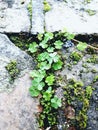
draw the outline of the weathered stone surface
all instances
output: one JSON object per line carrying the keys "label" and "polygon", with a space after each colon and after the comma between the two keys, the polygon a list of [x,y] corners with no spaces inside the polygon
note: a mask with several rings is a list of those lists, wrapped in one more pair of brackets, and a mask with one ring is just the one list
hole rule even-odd
{"label": "weathered stone surface", "polygon": [[[27,54],[23,51],[22,51],[11,42],[6,35],[2,34],[0,34],[0,130],[38,130],[38,126],[35,114],[38,112],[37,106],[39,102],[38,103],[38,99],[31,98],[31,97],[29,94],[29,88],[31,85],[31,80],[29,76],[29,74],[34,67],[34,63],[32,58]],[[5,70],[5,66],[13,60],[16,61],[17,61],[17,66],[20,71],[20,73],[18,77],[16,78],[12,84],[10,84],[10,76],[6,69]]]}
{"label": "weathered stone surface", "polygon": [[[84,2],[84,0],[67,0],[67,2],[64,2],[64,0],[59,0],[61,1],[55,0],[47,0],[51,5],[52,9],[48,12],[45,13],[45,25],[46,31],[52,31],[52,32],[61,30],[65,28],[70,32],[76,33],[77,34],[81,34],[85,33],[89,34],[98,33],[98,2],[97,0],[91,0],[91,2],[89,3]],[[88,12],[93,10],[95,13],[95,14],[91,16]]]}
{"label": "weathered stone surface", "polygon": [[9,93],[9,94],[5,92],[4,93],[0,93],[0,130],[38,130],[38,124],[37,124],[35,115],[38,111],[37,110],[38,100],[30,97],[29,93],[28,92],[28,88],[29,88],[31,84],[31,80],[29,79],[29,75],[28,73],[16,81],[16,88],[12,91],[14,92]]}
{"label": "weathered stone surface", "polygon": [[[94,90],[92,94],[92,97],[90,98],[90,102],[89,106],[90,105],[88,110],[87,113],[88,118],[87,127],[85,130],[97,130],[98,128],[98,81],[97,81],[94,83],[93,81],[96,75],[97,77],[98,73],[98,61],[94,63],[92,62],[90,63],[86,61],[93,56],[92,54],[86,53],[82,53],[83,55],[82,59],[78,62],[76,63],[78,64],[73,64],[74,61],[70,58],[72,52],[76,51],[77,53],[77,50],[73,47],[75,46],[68,48],[63,48],[63,53],[62,51],[64,62],[64,66],[62,70],[57,72],[57,77],[63,76],[61,77],[63,77],[63,81],[59,82],[61,81],[57,80],[58,85],[62,86],[66,86],[67,82],[69,79],[73,79],[77,81],[83,82],[84,86],[84,88],[87,86],[91,86],[95,89]],[[79,102],[73,101],[73,104],[70,105],[74,106],[75,110],[77,111],[81,109],[82,107],[82,102]],[[63,94],[62,89],[60,88],[56,91],[58,97],[62,98]],[[98,53],[94,54],[97,56],[98,56]]]}
{"label": "weathered stone surface", "polygon": [[11,89],[12,89],[13,85],[10,84],[9,79],[10,77],[6,69],[4,68],[8,65],[7,64],[14,60],[15,61],[17,62],[17,67],[19,68],[21,76],[22,75],[24,75],[22,74],[28,72],[28,70],[33,69],[34,65],[33,59],[28,55],[24,52],[22,51],[11,42],[6,35],[2,34],[0,34],[0,91],[2,91],[6,89],[7,91]]}
{"label": "weathered stone surface", "polygon": [[37,32],[42,33],[44,32],[44,20],[43,7],[43,1],[45,0],[33,0],[32,5],[32,26],[31,33],[34,34],[39,33]]}
{"label": "weathered stone surface", "polygon": [[0,32],[6,32],[10,33],[15,32],[13,33],[25,32],[29,32],[30,30],[30,20],[27,8],[27,6],[30,1],[31,0],[24,0],[24,2],[22,2],[19,0],[20,1],[14,0],[0,0]]}

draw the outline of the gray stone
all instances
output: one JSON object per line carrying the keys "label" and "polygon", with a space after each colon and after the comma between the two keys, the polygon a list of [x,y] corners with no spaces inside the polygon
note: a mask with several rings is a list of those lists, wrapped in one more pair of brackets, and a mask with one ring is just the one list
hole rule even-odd
{"label": "gray stone", "polygon": [[[31,80],[29,75],[31,71],[34,67],[35,65],[32,58],[27,54],[23,51],[22,51],[11,42],[6,35],[2,34],[0,34],[0,130],[38,130],[38,125],[36,117],[36,115],[38,111],[37,107],[39,103],[37,99],[32,98],[29,94],[29,88],[31,85]],[[9,63],[14,60],[15,61],[17,61],[17,67],[20,71],[20,73],[16,79],[10,84],[9,79],[10,75],[9,74],[5,68],[8,64]]]}
{"label": "gray stone", "polygon": [[[64,0],[57,1],[59,0],[47,0],[51,5],[52,9],[48,12],[45,13],[45,27],[46,31],[50,31],[52,32],[61,30],[65,28],[70,32],[78,34],[82,34],[86,33],[89,34],[98,33],[98,2],[97,0],[91,0],[91,2],[89,3],[84,3],[84,0],[67,0],[67,2],[62,1]],[[95,15],[90,16],[88,12],[87,14],[87,10],[90,10],[88,9],[96,11],[95,12]]]}
{"label": "gray stone", "polygon": [[[85,53],[81,53],[83,54],[83,58],[78,62],[76,63],[78,64],[73,64],[73,61],[70,56],[72,52],[77,51],[75,47],[71,47],[67,48],[63,48],[62,55],[63,55],[64,63],[63,69],[60,71],[59,71],[56,73],[57,77],[56,82],[57,80],[57,86],[61,85],[59,86],[61,87],[57,88],[56,93],[59,98],[62,98],[63,94],[62,87],[66,86],[67,83],[69,79],[73,79],[77,81],[82,81],[84,85],[83,88],[86,88],[86,86],[92,86],[94,89],[92,95],[90,99],[90,105],[88,110],[87,113],[88,118],[87,127],[85,130],[97,130],[98,128],[98,82],[93,83],[93,81],[94,77],[98,75],[98,66],[97,62],[95,63],[88,63],[87,60],[92,57],[92,54]],[[73,101],[71,105],[75,108],[77,114],[77,111],[81,110],[83,104],[81,103],[83,102],[75,101],[77,100]],[[96,70],[96,73],[92,73],[94,72],[91,70]],[[58,80],[58,78],[59,76],[61,80],[62,78],[62,81]],[[98,54],[94,54],[97,56]]]}
{"label": "gray stone", "polygon": [[28,70],[30,70],[34,68],[34,63],[32,58],[23,51],[22,51],[11,42],[6,35],[2,34],[0,34],[0,91],[7,90],[7,91],[11,89],[12,89],[13,85],[11,86],[10,82],[9,81],[9,77],[10,77],[6,69],[4,68],[8,65],[7,64],[14,60],[15,61],[17,62],[17,67],[19,68],[20,72],[21,76],[22,75],[26,72],[28,72]]}
{"label": "gray stone", "polygon": [[31,84],[31,81],[29,77],[29,75],[28,73],[16,81],[16,87],[11,93],[7,93],[5,92],[0,93],[0,130],[38,130],[38,126],[35,114],[37,114],[38,111],[37,106],[39,104],[38,100],[30,97],[28,90]]}
{"label": "gray stone", "polygon": [[32,26],[31,33],[34,34],[40,33],[44,33],[44,20],[43,7],[43,1],[45,0],[33,0],[32,5]]}
{"label": "gray stone", "polygon": [[31,0],[26,0],[26,1],[24,0],[24,3],[22,5],[21,1],[13,0],[1,0],[0,3],[0,32],[14,33],[25,32],[29,32],[30,30],[30,20],[27,8],[28,4],[30,1]]}

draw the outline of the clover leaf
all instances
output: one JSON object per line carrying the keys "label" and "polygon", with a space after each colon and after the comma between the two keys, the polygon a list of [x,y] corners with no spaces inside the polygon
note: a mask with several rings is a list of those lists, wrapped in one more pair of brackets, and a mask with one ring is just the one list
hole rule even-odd
{"label": "clover leaf", "polygon": [[65,32],[64,36],[68,39],[66,40],[70,40],[74,38],[76,36],[73,34],[71,34],[67,32]]}
{"label": "clover leaf", "polygon": [[38,68],[40,68],[42,70],[47,70],[51,68],[51,64],[47,63],[47,61],[43,61],[45,62],[42,62],[38,64]]}
{"label": "clover leaf", "polygon": [[45,52],[38,55],[38,61],[43,61],[49,58],[49,53],[47,52]]}
{"label": "clover leaf", "polygon": [[61,107],[62,103],[61,105],[61,98],[60,100],[57,96],[53,96],[55,97],[51,99],[51,106],[56,109],[59,107]]}
{"label": "clover leaf", "polygon": [[42,41],[42,43],[41,41],[39,45],[44,49],[48,47],[47,41],[45,40]]}
{"label": "clover leaf", "polygon": [[61,58],[60,57],[57,53],[58,52],[53,52],[55,53],[50,53],[49,55],[52,59],[54,62],[59,62],[57,61]]}
{"label": "clover leaf", "polygon": [[35,87],[30,87],[29,90],[31,96],[33,97],[37,97],[40,93],[40,91],[35,89],[33,88]]}
{"label": "clover leaf", "polygon": [[58,70],[62,68],[63,63],[60,59],[58,62],[53,63],[52,67],[54,70]]}
{"label": "clover leaf", "polygon": [[45,77],[46,73],[43,69],[43,72],[42,70],[38,70],[37,72],[37,70],[33,70],[30,74],[30,75],[32,78],[36,78],[39,82]]}
{"label": "clover leaf", "polygon": [[36,52],[37,50],[38,44],[35,42],[33,42],[33,43],[29,45],[29,49],[28,50],[32,53]]}
{"label": "clover leaf", "polygon": [[52,83],[55,81],[55,77],[52,73],[50,76],[47,76],[45,81],[49,86],[54,84]]}
{"label": "clover leaf", "polygon": [[49,52],[53,52],[54,51],[54,47],[48,47],[47,50]]}
{"label": "clover leaf", "polygon": [[53,39],[53,33],[49,32],[46,32],[45,34],[45,38],[44,38],[47,42],[50,38],[50,40]]}
{"label": "clover leaf", "polygon": [[52,87],[50,87],[44,92],[43,93],[43,98],[47,101],[49,101],[51,99],[53,92]]}
{"label": "clover leaf", "polygon": [[45,85],[45,83],[41,81],[37,78],[34,78],[32,81],[32,86],[38,90],[42,90]]}
{"label": "clover leaf", "polygon": [[61,49],[63,44],[63,42],[59,40],[54,43],[56,49]]}
{"label": "clover leaf", "polygon": [[85,43],[81,42],[79,42],[78,46],[77,44],[77,49],[81,51],[84,51],[87,47],[88,46],[87,43],[83,42]]}

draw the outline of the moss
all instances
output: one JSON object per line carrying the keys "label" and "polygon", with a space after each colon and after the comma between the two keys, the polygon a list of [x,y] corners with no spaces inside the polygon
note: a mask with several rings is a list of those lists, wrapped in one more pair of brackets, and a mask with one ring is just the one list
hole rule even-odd
{"label": "moss", "polygon": [[72,52],[70,56],[73,61],[79,62],[80,60],[83,56],[81,53],[75,51],[73,52]]}
{"label": "moss", "polygon": [[88,68],[88,65],[84,63],[83,62],[82,67],[87,68]]}
{"label": "moss", "polygon": [[93,82],[97,82],[98,80],[98,76],[97,74],[94,78]]}
{"label": "moss", "polygon": [[[78,108],[76,110],[76,114],[75,119],[77,122],[77,129],[81,129],[82,130],[86,128],[87,124],[88,117],[87,115],[87,111],[89,107],[90,98],[91,98],[93,90],[92,86],[87,86],[85,89],[84,86],[83,82],[74,80],[75,79],[70,79],[67,83],[67,85],[62,88],[64,89],[65,103],[66,101],[68,105],[72,105],[74,108]],[[79,104],[82,103],[82,105],[80,108]],[[79,105],[79,109],[78,107]]]}
{"label": "moss", "polygon": [[[13,35],[9,36],[10,40],[18,47],[23,50],[29,49],[28,48],[30,43],[28,42],[29,40],[27,37],[19,35],[20,36],[13,36],[15,35],[11,36]],[[25,37],[25,38],[24,39],[24,37]]]}
{"label": "moss", "polygon": [[97,70],[96,69],[92,69],[91,72],[93,73],[97,73]]}
{"label": "moss", "polygon": [[45,0],[44,0],[43,4],[44,2],[44,11],[47,12],[52,9],[51,8],[51,7],[49,3]]}
{"label": "moss", "polygon": [[29,12],[30,18],[31,21],[32,19],[32,0],[29,2],[31,3],[29,3],[27,8]]}
{"label": "moss", "polygon": [[98,56],[96,55],[94,55],[89,58],[87,60],[88,63],[98,63]]}
{"label": "moss", "polygon": [[19,69],[17,67],[17,62],[16,61],[12,61],[9,63],[8,64],[6,67],[7,70],[10,76],[10,80],[13,81],[14,81],[14,79],[18,76],[19,72]]}

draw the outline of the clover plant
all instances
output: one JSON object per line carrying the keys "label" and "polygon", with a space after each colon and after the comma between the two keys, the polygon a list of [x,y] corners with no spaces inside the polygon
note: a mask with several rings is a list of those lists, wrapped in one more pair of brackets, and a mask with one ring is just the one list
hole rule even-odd
{"label": "clover plant", "polygon": [[[33,42],[29,45],[29,49],[28,49],[31,53],[35,53],[37,63],[36,68],[36,70],[33,70],[30,74],[30,75],[32,79],[32,84],[29,90],[32,97],[40,97],[40,104],[44,110],[40,113],[38,121],[41,128],[45,127],[46,124],[43,122],[47,121],[49,126],[52,126],[57,124],[57,120],[56,116],[57,109],[62,106],[62,102],[55,94],[56,84],[55,86],[56,80],[54,71],[56,71],[62,69],[63,65],[62,57],[61,54],[57,53],[62,49],[62,47],[65,42],[65,41],[72,40],[76,42],[78,41],[74,39],[74,34],[71,34],[65,31],[61,31],[57,33],[55,33],[47,32],[43,34],[38,34],[37,36],[38,40],[37,42]],[[82,96],[80,96],[83,84],[79,82],[78,83],[74,83],[74,87],[70,85],[68,91],[65,91],[66,98],[68,103],[70,104],[72,100],[73,100],[71,94],[70,96],[70,91],[73,87],[74,92],[74,96],[79,97],[80,102],[82,100]],[[89,46],[85,43],[79,42],[78,46],[77,44],[77,48],[79,51],[83,51]],[[86,89],[86,95],[89,99],[92,93],[92,90],[89,85]],[[80,114],[79,118],[82,118],[82,112],[84,111],[81,110]],[[88,102],[88,100],[85,100],[84,107]],[[78,58],[78,60],[80,60],[80,54]],[[87,120],[87,117],[83,118],[83,119]],[[85,125],[83,127],[86,125],[81,123],[81,125]],[[65,85],[65,90],[67,89]],[[74,59],[77,57],[73,57]],[[90,87],[90,92],[89,90]],[[79,120],[81,119],[76,119]],[[90,45],[89,47],[91,47]],[[83,93],[84,95],[84,92]]]}

